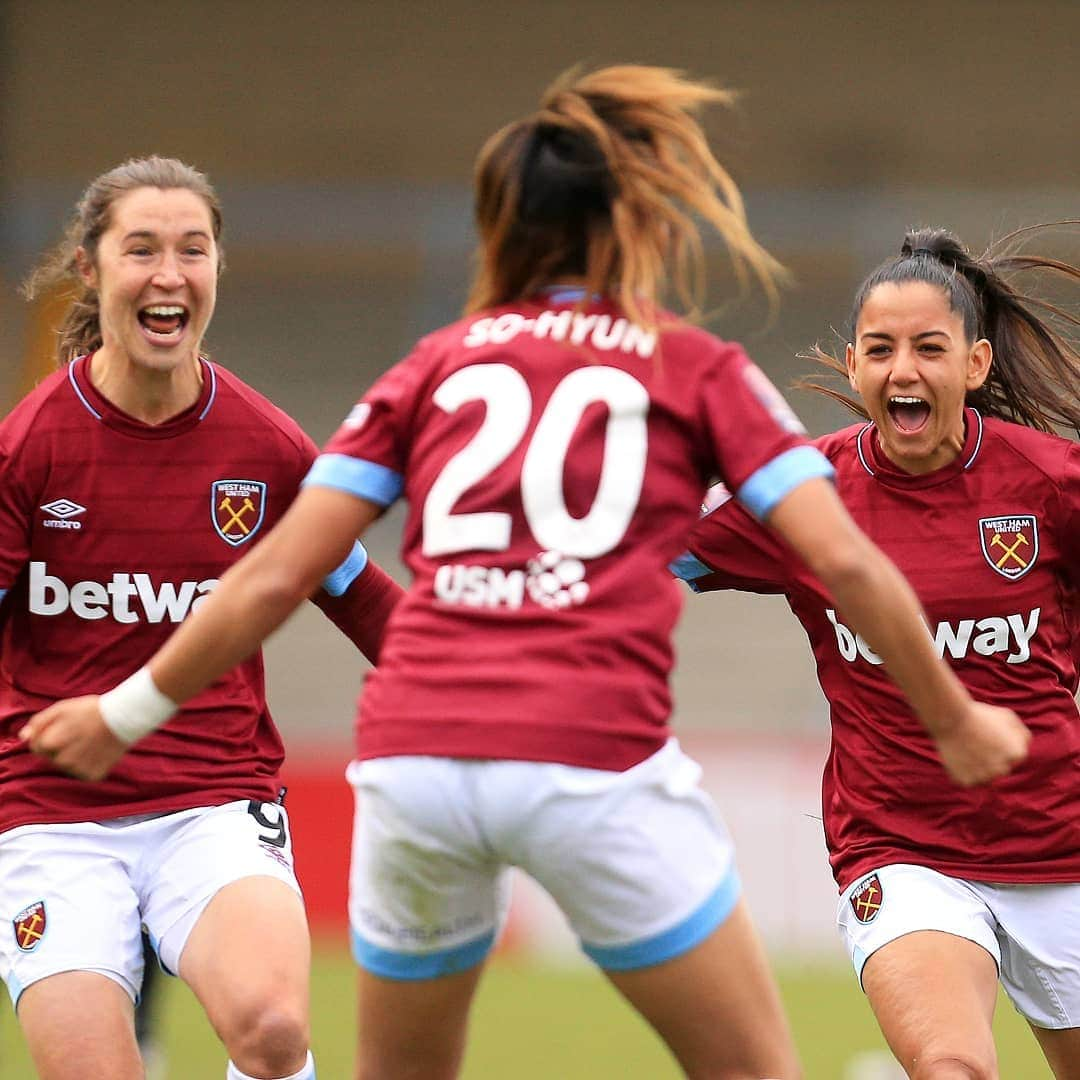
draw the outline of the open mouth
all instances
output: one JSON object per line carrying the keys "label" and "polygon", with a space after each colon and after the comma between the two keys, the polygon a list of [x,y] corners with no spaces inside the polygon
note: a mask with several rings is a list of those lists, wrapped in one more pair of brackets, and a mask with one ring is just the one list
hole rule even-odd
{"label": "open mouth", "polygon": [[929,403],[921,398],[909,396],[894,396],[889,398],[887,406],[890,417],[898,430],[904,433],[915,433],[921,430],[929,420],[931,413],[931,407]]}
{"label": "open mouth", "polygon": [[157,304],[142,308],[138,313],[138,319],[141,325],[151,336],[163,339],[167,339],[179,336],[188,322],[189,314],[186,308],[181,305]]}

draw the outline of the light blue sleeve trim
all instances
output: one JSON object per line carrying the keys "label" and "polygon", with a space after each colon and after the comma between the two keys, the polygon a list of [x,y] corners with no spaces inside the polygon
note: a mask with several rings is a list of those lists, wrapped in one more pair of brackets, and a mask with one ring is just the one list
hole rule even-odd
{"label": "light blue sleeve trim", "polygon": [[342,563],[323,580],[322,587],[330,596],[337,597],[342,595],[365,568],[369,560],[368,553],[360,542],[356,540],[350,553]]}
{"label": "light blue sleeve trim", "polygon": [[712,573],[712,569],[691,553],[687,551],[668,564],[668,569],[671,574],[687,583],[694,592],[699,591],[695,583],[697,579]]}
{"label": "light blue sleeve trim", "polygon": [[582,944],[583,951],[604,971],[630,971],[654,965],[681,955],[702,942],[730,916],[742,892],[741,879],[733,866],[716,889],[703,904],[685,919],[670,929],[645,940],[619,946],[605,947]]}
{"label": "light blue sleeve trim", "polygon": [[401,494],[404,486],[403,476],[395,471],[376,463],[342,454],[322,454],[315,460],[301,486],[315,485],[339,489],[384,507],[393,504]]}
{"label": "light blue sleeve trim", "polygon": [[796,488],[808,480],[816,478],[832,478],[836,473],[828,459],[812,446],[801,445],[784,452],[753,473],[736,493],[738,500],[759,520],[764,520],[780,501]]}
{"label": "light blue sleeve trim", "polygon": [[2,589],[0,592],[0,602],[2,602],[8,591],[7,589]]}
{"label": "light blue sleeve trim", "polygon": [[402,981],[416,981],[430,979],[471,969],[482,962],[494,944],[494,933],[490,932],[462,945],[434,952],[412,953],[395,952],[375,945],[361,937],[354,929],[351,933],[352,954],[358,965],[379,976]]}

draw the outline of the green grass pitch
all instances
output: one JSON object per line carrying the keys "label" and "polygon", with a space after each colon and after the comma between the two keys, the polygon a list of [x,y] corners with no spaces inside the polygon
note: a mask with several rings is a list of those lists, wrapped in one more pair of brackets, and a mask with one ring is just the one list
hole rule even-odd
{"label": "green grass pitch", "polygon": [[[590,970],[546,968],[500,957],[486,974],[475,1009],[463,1080],[675,1080],[680,1074],[664,1047],[598,974]],[[885,1047],[870,1012],[849,970],[800,966],[781,963],[776,967],[806,1071],[806,1080],[847,1080],[847,1065],[856,1053]],[[349,1080],[355,1035],[353,964],[344,947],[323,945],[316,948],[312,989],[313,1040],[320,1080]],[[224,1076],[225,1055],[189,991],[178,980],[168,979],[162,1001],[162,1028],[169,1059],[168,1080],[218,1080]],[[995,1022],[1002,1076],[1049,1080],[1051,1076],[1026,1025],[1002,997]],[[34,1074],[9,1007],[0,1014],[0,1079],[32,1080]]]}

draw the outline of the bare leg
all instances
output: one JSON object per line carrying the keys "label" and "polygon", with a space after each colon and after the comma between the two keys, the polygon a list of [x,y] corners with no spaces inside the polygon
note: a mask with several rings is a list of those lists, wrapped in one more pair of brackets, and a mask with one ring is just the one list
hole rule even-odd
{"label": "bare leg", "polygon": [[744,900],[740,900],[727,920],[702,943],[673,960],[631,972],[608,973],[608,978],[664,1039],[690,1080],[792,1080],[802,1074],[777,988]]}
{"label": "bare leg", "polygon": [[240,879],[222,888],[211,901],[193,929],[181,955],[179,974],[191,987],[238,1069],[253,1077],[286,1077],[300,1070],[305,1063],[309,1042],[309,1001],[310,943],[305,912],[299,896],[281,880],[259,876]]}
{"label": "bare leg", "polygon": [[72,971],[51,976],[34,983],[23,992],[18,1002],[18,1018],[26,1038],[39,1080],[84,1080],[88,1077],[108,1077],[112,1080],[142,1080],[144,1073],[134,1033],[133,1004],[126,990],[114,980],[96,972]]}
{"label": "bare leg", "polygon": [[999,1075],[991,1028],[997,993],[997,971],[993,957],[980,946],[967,939],[937,931],[919,931],[902,936],[873,953],[863,969],[863,985],[881,1029],[895,1056],[913,1080],[995,1080]]}
{"label": "bare leg", "polygon": [[1080,1028],[1053,1030],[1041,1028],[1030,1025],[1057,1080],[1080,1080]]}
{"label": "bare leg", "polygon": [[483,967],[478,966],[467,971],[437,978],[417,981],[390,980],[360,969],[358,985],[359,1015],[359,1045],[356,1074],[357,1080],[451,1080],[458,1075],[464,1053],[469,1010]]}

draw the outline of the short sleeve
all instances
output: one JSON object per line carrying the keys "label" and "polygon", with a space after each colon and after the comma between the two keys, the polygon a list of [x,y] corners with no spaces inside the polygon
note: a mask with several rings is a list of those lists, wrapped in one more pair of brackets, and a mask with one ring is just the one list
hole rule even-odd
{"label": "short sleeve", "polygon": [[29,558],[31,517],[34,501],[22,456],[3,436],[0,429],[0,599],[14,583]]}
{"label": "short sleeve", "polygon": [[1080,586],[1080,444],[1071,443],[1066,452],[1063,477],[1059,488],[1061,503],[1061,517],[1060,542],[1067,575],[1074,585]]}
{"label": "short sleeve", "polygon": [[771,531],[760,523],[719,484],[707,494],[703,514],[690,534],[686,551],[668,567],[674,575],[685,581],[695,593],[727,589],[764,593],[784,593],[789,578],[788,567],[793,555]]}
{"label": "short sleeve", "polygon": [[420,374],[421,354],[419,349],[383,375],[351,410],[316,460],[304,481],[305,485],[325,486],[344,491],[384,507],[396,501],[403,492],[405,467],[421,378]]}
{"label": "short sleeve", "polygon": [[789,492],[811,478],[833,476],[833,470],[828,460],[807,442],[805,429],[782,395],[762,371],[737,346],[727,345],[720,361],[711,368],[702,387],[706,426],[709,431],[720,476],[744,506],[758,519],[764,519]]}

